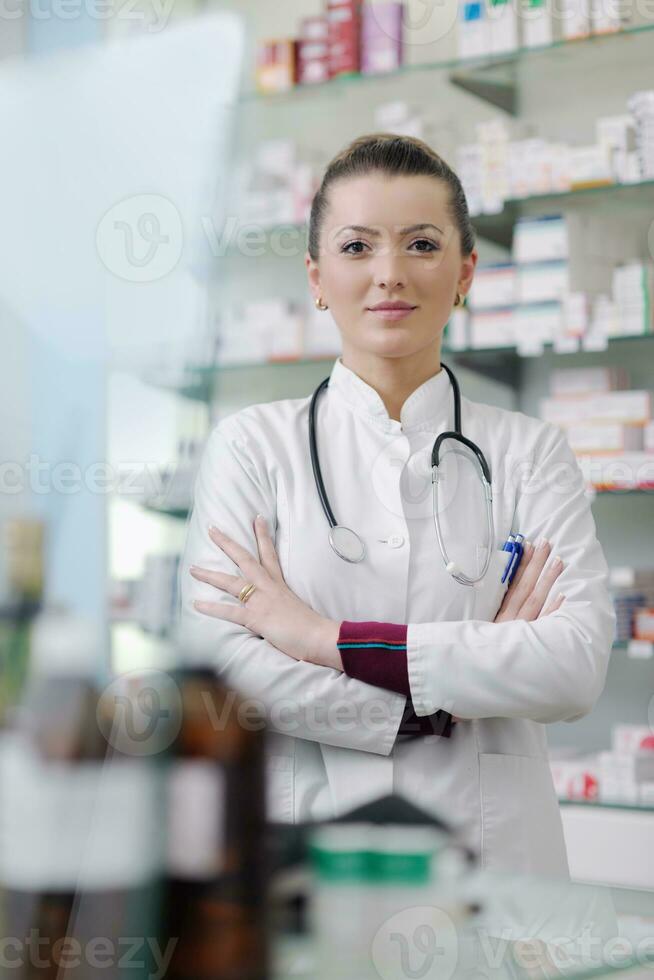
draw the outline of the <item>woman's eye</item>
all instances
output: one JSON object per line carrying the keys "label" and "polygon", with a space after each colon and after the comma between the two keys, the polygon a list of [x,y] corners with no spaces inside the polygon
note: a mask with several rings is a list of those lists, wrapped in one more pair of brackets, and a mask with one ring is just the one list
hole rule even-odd
{"label": "woman's eye", "polygon": [[361,254],[361,252],[353,252],[347,251],[353,247],[351,246],[359,245],[363,245],[364,243],[360,241],[354,241],[345,245],[341,250],[343,253],[350,254]]}
{"label": "woman's eye", "polygon": [[[438,251],[440,250],[440,246],[430,240],[424,239],[420,239],[413,241],[413,245],[419,244],[429,246],[426,248],[419,248],[418,252],[427,252]],[[358,250],[354,251],[350,251],[355,246],[360,246],[367,247],[361,240],[355,240],[342,247],[341,252],[352,255],[359,255],[363,253]]]}

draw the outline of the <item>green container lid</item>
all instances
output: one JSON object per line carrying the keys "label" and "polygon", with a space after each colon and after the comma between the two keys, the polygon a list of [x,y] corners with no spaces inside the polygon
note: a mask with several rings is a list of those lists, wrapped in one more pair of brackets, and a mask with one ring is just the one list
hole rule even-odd
{"label": "green container lid", "polygon": [[310,846],[310,856],[314,870],[321,881],[416,885],[429,883],[435,875],[436,857],[443,838],[432,829],[392,825],[340,824],[322,828],[314,833]]}

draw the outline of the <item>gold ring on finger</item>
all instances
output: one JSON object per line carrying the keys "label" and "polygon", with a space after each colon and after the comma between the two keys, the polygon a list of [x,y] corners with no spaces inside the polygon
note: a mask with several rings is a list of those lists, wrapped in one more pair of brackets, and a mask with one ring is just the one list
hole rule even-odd
{"label": "gold ring on finger", "polygon": [[246,603],[253,593],[257,587],[252,583],[246,582],[238,594],[238,598],[242,603]]}

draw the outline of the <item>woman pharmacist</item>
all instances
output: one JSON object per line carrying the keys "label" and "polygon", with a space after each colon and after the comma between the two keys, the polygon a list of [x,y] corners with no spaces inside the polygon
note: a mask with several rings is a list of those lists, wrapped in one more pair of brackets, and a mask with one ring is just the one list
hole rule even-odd
{"label": "woman pharmacist", "polygon": [[[590,711],[603,688],[615,621],[606,585],[607,569],[574,457],[559,429],[536,419],[462,398],[457,419],[456,379],[440,364],[442,330],[472,283],[477,256],[462,184],[446,163],[421,140],[376,133],[357,139],[330,163],[312,205],[306,266],[317,308],[330,309],[342,336],[342,354],[333,365],[327,386],[311,397],[251,406],[219,422],[210,436],[200,467],[182,570],[182,634],[189,650],[209,651],[227,683],[264,706],[269,724],[269,818],[288,822],[328,818],[393,790],[456,825],[489,868],[568,875],[558,807],[548,765],[545,723],[578,718]],[[501,582],[508,555],[501,546],[519,530],[530,541],[510,588]],[[431,490],[436,437],[458,428],[464,439],[445,438],[438,451],[437,499]],[[403,303],[404,312],[375,309],[380,303]]]}

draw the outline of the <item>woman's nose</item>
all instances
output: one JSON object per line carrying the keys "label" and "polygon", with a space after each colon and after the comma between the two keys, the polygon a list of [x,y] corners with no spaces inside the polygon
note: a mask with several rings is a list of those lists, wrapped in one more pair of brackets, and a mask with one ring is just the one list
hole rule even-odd
{"label": "woman's nose", "polygon": [[376,266],[373,275],[374,281],[377,286],[385,287],[392,289],[404,285],[405,277],[398,265],[398,262],[391,257],[379,262]]}

